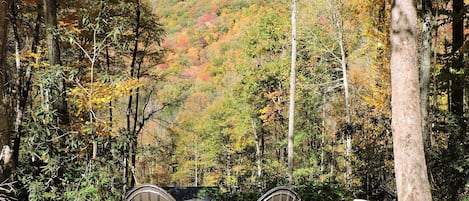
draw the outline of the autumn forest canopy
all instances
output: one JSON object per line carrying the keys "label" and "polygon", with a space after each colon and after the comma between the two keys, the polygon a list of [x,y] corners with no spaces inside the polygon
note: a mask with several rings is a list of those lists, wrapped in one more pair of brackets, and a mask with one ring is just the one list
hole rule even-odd
{"label": "autumn forest canopy", "polygon": [[[187,187],[215,187],[214,200],[257,200],[262,193],[276,186],[289,185],[304,200],[352,200],[356,198],[371,200],[432,200],[469,201],[469,137],[468,133],[469,85],[469,0],[350,0],[0,0],[0,200],[123,200],[124,194],[134,187],[144,184]],[[293,154],[289,153],[290,94],[294,100]],[[295,93],[291,93],[291,75],[294,66],[294,85]],[[403,190],[405,185],[412,186],[413,192]]]}

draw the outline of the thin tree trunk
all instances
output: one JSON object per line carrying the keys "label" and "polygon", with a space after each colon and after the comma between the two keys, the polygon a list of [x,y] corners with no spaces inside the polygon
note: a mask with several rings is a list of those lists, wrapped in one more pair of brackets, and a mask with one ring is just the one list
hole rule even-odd
{"label": "thin tree trunk", "polygon": [[[431,77],[432,81],[431,83],[433,84],[431,88],[432,90],[432,96],[431,103],[427,103],[429,104],[429,108],[436,108],[438,93],[437,94],[438,88],[437,75],[432,75]],[[434,146],[433,131],[434,126],[434,122],[430,119],[428,119],[428,122],[432,122],[431,125],[427,125],[429,140],[428,138],[430,148]],[[438,42],[439,36],[439,27],[437,27],[434,33],[435,34],[433,38],[433,44],[432,42],[433,49],[436,49],[436,47],[439,41]],[[435,4],[436,9],[434,17],[435,17],[439,16],[440,2],[440,0],[436,0],[436,6]],[[437,51],[433,51],[433,64],[436,64],[438,60],[438,53]],[[434,114],[430,117],[427,116],[427,118],[434,118]],[[431,172],[431,166],[429,169],[430,169]]]}
{"label": "thin tree trunk", "polygon": [[[198,187],[198,176],[199,172],[198,161],[199,160],[198,155],[198,150],[197,150],[198,148],[196,144],[195,158],[195,163],[194,178],[194,186],[197,187]],[[228,176],[230,176],[230,172],[228,167]]]}
{"label": "thin tree trunk", "polygon": [[[109,120],[110,126],[109,131],[112,131],[113,127],[113,111],[112,106],[113,108],[112,100],[110,100],[108,106],[109,104]],[[106,57],[106,61],[107,73],[110,74],[110,65],[111,67],[110,56],[108,47],[107,45],[105,51]],[[111,82],[110,75],[109,75],[106,81],[107,83]]]}
{"label": "thin tree trunk", "polygon": [[337,43],[339,47],[340,53],[340,62],[342,73],[342,80],[344,88],[345,108],[346,117],[345,115],[346,127],[344,135],[345,135],[345,148],[346,164],[346,168],[345,177],[348,184],[350,184],[352,171],[351,166],[352,137],[351,123],[350,100],[349,86],[348,82],[347,69],[347,58],[346,51],[344,43],[344,30],[341,13],[342,6],[342,2],[340,0],[336,2],[330,2],[337,5],[333,5],[334,10],[334,23],[337,30]]}
{"label": "thin tree trunk", "polygon": [[[325,124],[326,116],[326,110],[325,106],[326,102],[326,93],[323,93],[322,96],[322,105],[323,103],[322,110],[322,114],[321,118],[322,130],[321,143],[321,147],[320,166],[320,173],[322,177],[323,172],[324,174],[324,166],[325,168],[324,162],[324,158],[325,152],[324,148],[325,144],[326,128],[326,122]],[[324,180],[322,178],[321,176],[321,182],[322,181]]]}
{"label": "thin tree trunk", "polygon": [[340,61],[342,69],[343,78],[344,93],[345,99],[346,121],[346,128],[345,132],[346,140],[346,162],[347,160],[346,169],[346,179],[348,184],[350,184],[352,170],[351,172],[351,155],[352,147],[351,124],[350,101],[349,88],[347,74],[347,63],[345,50],[343,38],[343,31],[342,26],[338,24],[339,34],[339,46],[341,54],[341,61]]}
{"label": "thin tree trunk", "polygon": [[8,21],[7,17],[8,9],[8,5],[7,1],[0,1],[0,114],[2,114],[0,118],[0,151],[1,149],[0,158],[0,182],[2,182],[10,177],[10,144],[11,129],[12,127],[10,119],[10,114],[11,110],[9,108],[8,83],[7,85],[9,72],[6,58],[8,35],[7,36],[8,28]]}
{"label": "thin tree trunk", "polygon": [[262,160],[261,156],[261,152],[259,142],[259,137],[258,135],[256,126],[254,120],[251,120],[251,124],[253,131],[255,139],[256,153],[256,158],[257,174],[257,176],[259,180],[262,174],[261,161]]}
{"label": "thin tree trunk", "polygon": [[[139,105],[140,89],[141,88],[137,87],[135,97],[135,104],[133,128],[132,130],[133,132],[132,138],[133,138],[131,142],[133,147],[131,155],[132,167],[133,170],[137,169],[136,168],[136,160],[137,148],[138,144],[137,142],[139,131],[141,131],[142,125],[139,125],[140,127],[137,132],[137,126],[139,110]],[[141,78],[140,77],[140,73],[141,63],[139,63],[137,70],[137,79]],[[131,181],[131,186],[135,186],[135,179],[136,175],[134,174]],[[142,119],[142,124],[143,124],[144,119],[143,121]],[[142,60],[140,61],[143,61],[143,57]]]}
{"label": "thin tree trunk", "polygon": [[[16,100],[15,105],[15,120],[13,134],[14,132],[13,143],[13,154],[12,167],[13,175],[18,163],[19,158],[19,153],[21,133],[21,125],[23,117],[24,111],[24,105],[27,97],[23,97],[23,88],[22,84],[24,79],[23,70],[21,65],[20,52],[20,44],[19,37],[15,37],[15,61],[16,71],[18,76],[15,81],[16,94],[14,95]],[[17,29],[15,27],[14,32],[17,32]],[[17,33],[14,34],[17,35]],[[15,23],[17,22],[12,22]]]}
{"label": "thin tree trunk", "polygon": [[427,173],[427,168],[425,158],[421,122],[419,94],[419,74],[417,64],[417,24],[416,5],[413,0],[394,0],[392,4],[391,39],[392,52],[391,57],[392,108],[392,119],[394,158],[396,180],[398,196],[398,200],[403,201],[427,201],[432,200]]}
{"label": "thin tree trunk", "polygon": [[287,174],[289,185],[293,185],[293,169],[294,145],[293,147],[294,139],[294,120],[295,98],[296,64],[296,31],[296,0],[292,0],[292,13],[291,17],[292,33],[292,40],[291,45],[292,49],[291,58],[291,66],[290,89],[290,94],[289,115],[288,138],[288,148],[287,152],[288,168]]}
{"label": "thin tree trunk", "polygon": [[422,6],[424,14],[423,18],[422,27],[422,40],[420,70],[420,98],[421,104],[420,106],[422,123],[423,139],[425,147],[428,148],[429,146],[429,129],[427,125],[428,119],[428,95],[430,79],[430,74],[432,51],[432,23],[431,0],[422,0]]}
{"label": "thin tree trunk", "polygon": [[[131,125],[131,118],[133,101],[133,97],[134,96],[130,95],[128,103],[127,112],[127,130],[129,135],[131,145],[129,150],[129,154],[132,164],[131,168],[135,168],[135,164],[136,146],[136,133],[136,125],[138,119],[134,118],[134,123],[135,124]],[[137,61],[138,41],[139,43],[140,34],[139,29],[140,31],[140,2],[141,1],[137,0],[135,7],[136,15],[136,23],[134,33],[135,33],[134,42],[134,46],[132,55],[132,59],[130,69],[130,76],[134,78],[135,74]],[[133,187],[135,183],[134,175],[130,177],[130,187]],[[131,89],[130,94],[134,93]],[[134,103],[138,105],[138,102]],[[136,113],[138,111],[133,111]],[[137,115],[135,113],[135,118]]]}
{"label": "thin tree trunk", "polygon": [[[17,90],[16,97],[16,115],[14,127],[13,156],[12,167],[15,171],[18,165],[19,159],[19,155],[20,145],[22,134],[22,128],[23,118],[31,89],[32,69],[30,65],[27,66],[25,70],[21,63],[20,56],[21,43],[17,27],[17,22],[16,18],[18,14],[15,6],[11,6],[12,11],[15,19],[12,21],[14,28],[15,41],[16,45],[15,52],[16,68],[18,77],[16,81],[16,86]],[[39,43],[40,28],[41,24],[42,14],[41,10],[42,6],[40,3],[37,7],[37,12],[36,23],[33,35],[33,39],[31,48],[31,52],[37,53],[37,46]],[[39,64],[39,59],[36,59],[36,64]]]}

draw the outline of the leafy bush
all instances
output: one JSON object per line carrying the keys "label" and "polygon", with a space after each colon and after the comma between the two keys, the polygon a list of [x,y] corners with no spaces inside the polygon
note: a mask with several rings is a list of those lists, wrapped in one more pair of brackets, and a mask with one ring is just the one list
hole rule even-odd
{"label": "leafy bush", "polygon": [[316,181],[307,181],[307,182],[295,186],[294,189],[298,194],[302,200],[307,201],[314,201],[318,200],[325,201],[337,201],[352,200],[352,195],[350,191],[342,187],[337,184],[329,183],[320,183]]}

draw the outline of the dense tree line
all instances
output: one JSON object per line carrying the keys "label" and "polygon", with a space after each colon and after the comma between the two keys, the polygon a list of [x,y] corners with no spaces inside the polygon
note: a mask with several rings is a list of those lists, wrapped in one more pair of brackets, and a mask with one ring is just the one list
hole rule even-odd
{"label": "dense tree line", "polygon": [[[167,169],[176,172],[165,181],[174,180],[180,185],[213,185],[240,186],[245,190],[271,187],[275,185],[286,183],[287,161],[287,137],[290,49],[290,1],[235,1],[230,3],[197,1],[175,2],[169,1],[158,9],[167,24],[176,25],[181,19],[186,25],[182,27],[172,25],[167,45],[175,49],[168,64],[192,70],[190,75],[197,80],[185,105],[177,114],[176,129],[171,131],[176,138],[175,155]],[[298,62],[295,123],[295,153],[294,176],[296,185],[329,183],[351,191],[357,196],[375,200],[390,200],[397,198],[391,122],[391,40],[391,11],[394,1],[302,1],[297,4],[298,26]],[[467,78],[462,71],[454,70],[452,49],[453,17],[459,17],[462,22],[467,21],[467,13],[454,7],[453,1],[421,1],[403,8],[416,10],[417,27],[415,33],[420,70],[421,111],[427,168],[434,199],[454,200],[467,194],[467,159],[455,152],[466,150],[468,137],[459,138],[459,144],[450,143],[452,138],[458,136],[467,136],[464,126],[465,113],[454,114],[450,109],[460,98],[450,98],[459,90],[451,89],[456,78],[467,84]],[[179,11],[182,15],[170,15]],[[218,38],[207,38],[214,35]]]}

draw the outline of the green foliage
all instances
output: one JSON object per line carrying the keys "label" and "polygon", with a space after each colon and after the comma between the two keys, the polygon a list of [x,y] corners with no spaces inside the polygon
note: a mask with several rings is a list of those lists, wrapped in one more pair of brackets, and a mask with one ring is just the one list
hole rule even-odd
{"label": "green foliage", "polygon": [[68,131],[56,125],[54,125],[50,115],[43,109],[48,107],[40,105],[24,123],[24,131],[27,135],[22,138],[21,155],[20,161],[21,165],[18,171],[17,175],[20,185],[25,187],[25,189],[20,189],[20,194],[27,193],[28,200],[81,200],[85,199],[112,200],[120,199],[122,180],[119,172],[120,168],[119,160],[121,157],[118,144],[122,144],[124,142],[114,141],[117,144],[111,145],[108,157],[102,161],[89,161],[87,152],[88,146],[91,142],[91,135],[87,134],[81,134],[75,131]]}
{"label": "green foliage", "polygon": [[319,182],[308,180],[310,181],[304,181],[297,185],[295,185],[294,190],[298,193],[299,197],[306,201],[314,201],[318,200],[325,201],[340,201],[351,200],[353,199],[352,194],[347,188],[341,187],[337,184],[329,183],[317,183]]}
{"label": "green foliage", "polygon": [[121,187],[123,184],[121,173],[116,167],[121,165],[105,161],[96,161],[96,163],[90,165],[89,173],[81,177],[78,181],[70,182],[66,192],[64,194],[65,200],[77,200],[75,201],[84,200],[119,200],[123,197],[123,192]]}
{"label": "green foliage", "polygon": [[286,28],[287,28],[287,19],[285,13],[279,13],[272,11],[274,10],[267,9],[263,15],[260,11],[260,18],[258,22],[250,27],[250,30],[247,31],[245,41],[245,48],[244,50],[246,55],[253,58],[258,57],[265,55],[271,55],[280,54],[286,51],[286,45],[288,44],[286,40],[288,32]]}

